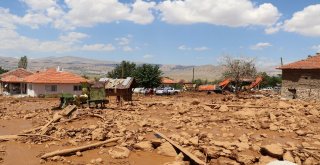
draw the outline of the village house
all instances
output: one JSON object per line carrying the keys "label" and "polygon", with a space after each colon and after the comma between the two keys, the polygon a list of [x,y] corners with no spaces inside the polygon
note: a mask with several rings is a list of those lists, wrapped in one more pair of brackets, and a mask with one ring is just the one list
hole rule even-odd
{"label": "village house", "polygon": [[57,94],[66,93],[77,95],[81,94],[82,90],[81,83],[86,83],[89,81],[88,80],[78,75],[68,72],[62,70],[58,68],[59,69],[49,69],[45,71],[39,72],[37,72],[25,78],[25,82],[27,83],[27,95],[31,96],[32,97],[36,97],[40,95],[53,95]]}
{"label": "village house", "polygon": [[0,76],[0,94],[11,95],[23,94],[27,94],[27,83],[25,82],[25,78],[28,76],[32,75],[33,73],[22,68],[19,68],[2,74]]}
{"label": "village house", "polygon": [[310,56],[306,59],[291,63],[281,66],[276,69],[282,69],[282,84],[281,93],[282,97],[287,98],[311,99],[319,99],[320,97],[320,53],[315,54],[317,55],[311,56]]}

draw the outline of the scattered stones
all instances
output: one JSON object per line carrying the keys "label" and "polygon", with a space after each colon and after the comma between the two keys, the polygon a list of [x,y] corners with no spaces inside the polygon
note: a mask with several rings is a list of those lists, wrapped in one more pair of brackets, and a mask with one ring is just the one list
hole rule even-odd
{"label": "scattered stones", "polygon": [[100,140],[101,141],[106,139],[106,135],[103,128],[99,128],[95,129],[94,131],[92,131],[91,135],[92,133],[92,139],[95,140]]}
{"label": "scattered stones", "polygon": [[275,158],[282,159],[282,158],[284,151],[280,144],[269,144],[271,145],[266,145],[261,147],[261,153],[264,154],[268,155]]}
{"label": "scattered stones", "polygon": [[144,141],[134,144],[133,148],[134,147],[136,149],[146,151],[152,151],[153,149],[152,143],[149,141]]}
{"label": "scattered stones", "polygon": [[115,159],[119,159],[128,158],[130,154],[130,150],[128,148],[124,147],[121,147],[117,146],[112,148],[107,152],[111,155],[111,157]]}
{"label": "scattered stones", "polygon": [[176,152],[176,151],[172,145],[168,142],[164,142],[166,143],[162,143],[160,147],[157,148],[157,153],[165,156],[170,156],[174,157],[178,155]]}

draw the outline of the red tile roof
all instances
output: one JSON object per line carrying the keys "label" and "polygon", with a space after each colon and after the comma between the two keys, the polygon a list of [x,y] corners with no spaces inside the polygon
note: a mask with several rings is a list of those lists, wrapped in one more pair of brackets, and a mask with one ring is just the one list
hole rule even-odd
{"label": "red tile roof", "polygon": [[33,73],[22,68],[19,68],[2,74],[0,76],[2,82],[6,82],[17,83],[25,82],[25,77],[32,75]]}
{"label": "red tile roof", "polygon": [[166,77],[162,77],[161,82],[163,84],[177,84],[177,82],[171,79]]}
{"label": "red tile roof", "polygon": [[88,82],[88,80],[78,75],[68,72],[62,71],[58,71],[55,69],[49,69],[43,72],[38,72],[32,75],[25,78],[26,82],[30,83],[43,84],[78,84],[84,82]]}
{"label": "red tile roof", "polygon": [[320,55],[318,52],[315,56],[311,56],[306,59],[291,63],[278,67],[277,69],[320,69]]}

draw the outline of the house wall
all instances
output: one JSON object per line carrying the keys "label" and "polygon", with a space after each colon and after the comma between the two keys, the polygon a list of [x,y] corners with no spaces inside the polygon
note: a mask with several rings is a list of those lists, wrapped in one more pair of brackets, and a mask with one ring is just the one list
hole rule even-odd
{"label": "house wall", "polygon": [[293,92],[288,91],[290,90],[292,91],[295,90],[296,92],[296,98],[303,99],[320,99],[320,70],[313,70],[307,69],[303,70],[293,69],[292,70],[288,69],[289,70],[283,70],[282,73],[282,84],[281,93],[282,97],[289,98],[293,98]]}
{"label": "house wall", "polygon": [[[55,94],[68,93],[76,95],[80,95],[82,91],[74,91],[74,86],[77,85],[81,85],[79,84],[35,84],[29,83],[27,86],[27,94],[32,97],[36,97],[40,95],[41,94],[45,95],[50,94]],[[45,86],[47,85],[57,85],[57,90],[56,92],[46,91]],[[32,85],[32,89],[31,87],[30,85]]]}

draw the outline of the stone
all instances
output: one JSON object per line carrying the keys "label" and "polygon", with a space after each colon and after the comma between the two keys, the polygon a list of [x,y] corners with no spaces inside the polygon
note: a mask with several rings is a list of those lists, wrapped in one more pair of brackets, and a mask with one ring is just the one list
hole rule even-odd
{"label": "stone", "polygon": [[98,158],[94,161],[97,163],[102,163],[103,161],[103,159],[102,158]]}
{"label": "stone", "polygon": [[55,156],[50,159],[53,161],[60,161],[61,160],[61,156]]}
{"label": "stone", "polygon": [[221,105],[219,109],[220,112],[227,112],[229,109],[227,105]]}
{"label": "stone", "polygon": [[160,147],[157,148],[157,153],[161,155],[167,156],[171,156],[174,157],[178,155],[176,152],[176,151],[172,145],[168,142],[164,142],[166,143],[162,143]]}
{"label": "stone", "polygon": [[261,156],[259,160],[259,165],[265,165],[275,160],[277,160],[273,158],[268,156]]}
{"label": "stone", "polygon": [[298,136],[305,136],[306,134],[306,132],[302,130],[297,130],[296,133]]}
{"label": "stone", "polygon": [[260,150],[262,154],[265,154],[275,158],[282,159],[282,158],[284,151],[280,144],[269,144],[271,145],[266,145],[261,147],[261,150]]}
{"label": "stone", "polygon": [[213,164],[226,165],[240,165],[240,163],[238,163],[238,162],[228,158],[224,157],[220,157],[217,159],[217,163],[213,163]]}
{"label": "stone", "polygon": [[191,104],[192,105],[199,105],[200,103],[201,102],[197,99],[196,99],[192,101]]}
{"label": "stone", "polygon": [[236,160],[242,164],[252,164],[257,161],[259,160],[254,156],[247,154],[243,153],[239,152],[241,153],[237,153],[236,158]]}
{"label": "stone", "polygon": [[315,109],[312,109],[308,112],[312,115],[315,116],[319,116],[319,111]]}
{"label": "stone", "polygon": [[318,161],[316,160],[312,157],[310,157],[306,159],[303,164],[306,165],[315,165],[319,163],[320,162],[316,162]]}
{"label": "stone", "polygon": [[270,127],[269,123],[264,122],[263,121],[260,125],[262,129],[269,129]]}
{"label": "stone", "polygon": [[108,152],[112,158],[117,159],[121,159],[128,158],[130,154],[130,150],[128,148],[124,147],[121,147],[118,146],[111,148]]}
{"label": "stone", "polygon": [[77,151],[76,154],[79,158],[80,157],[82,156],[82,153],[79,151]]}
{"label": "stone", "polygon": [[23,117],[25,120],[30,119],[36,116],[38,114],[34,113],[30,113],[32,114],[28,114]]}
{"label": "stone", "polygon": [[95,129],[95,130],[91,132],[92,136],[92,140],[97,140],[101,141],[106,139],[106,135],[103,128],[99,128]]}
{"label": "stone", "polygon": [[144,141],[134,144],[133,148],[134,147],[136,149],[146,151],[152,151],[153,149],[152,143],[149,141]]}
{"label": "stone", "polygon": [[192,145],[198,146],[199,144],[199,138],[196,136],[189,139],[189,141],[190,141]]}
{"label": "stone", "polygon": [[292,152],[288,151],[283,155],[283,159],[291,162],[295,162],[294,158],[291,153]]}

